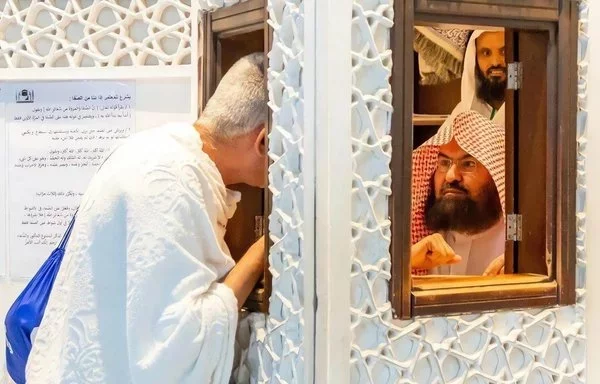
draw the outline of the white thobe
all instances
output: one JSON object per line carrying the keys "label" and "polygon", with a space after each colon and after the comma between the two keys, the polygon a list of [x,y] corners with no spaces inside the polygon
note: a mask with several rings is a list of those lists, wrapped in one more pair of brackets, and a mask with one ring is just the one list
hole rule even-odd
{"label": "white thobe", "polygon": [[454,231],[449,231],[443,234],[444,238],[456,254],[460,255],[462,259],[458,264],[440,266],[432,269],[431,274],[438,275],[482,275],[491,262],[499,256],[505,253],[505,229],[504,220],[500,220],[499,222],[489,229],[479,234],[471,236],[458,233]]}
{"label": "white thobe", "polygon": [[219,282],[235,264],[223,240],[227,221],[234,213],[240,194],[227,190],[215,165],[203,151],[199,135],[190,124],[168,124],[161,127],[136,134],[115,150],[92,180],[79,208],[74,229],[30,356],[27,368],[27,384],[105,383],[109,384],[228,383],[231,371],[237,315],[237,301],[231,289]]}

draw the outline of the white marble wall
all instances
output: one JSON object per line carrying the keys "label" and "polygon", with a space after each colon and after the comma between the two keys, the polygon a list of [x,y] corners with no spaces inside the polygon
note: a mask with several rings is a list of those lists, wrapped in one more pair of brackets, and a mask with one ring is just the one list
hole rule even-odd
{"label": "white marble wall", "polygon": [[104,67],[157,65],[161,66],[191,64],[191,2],[158,0],[151,1],[109,0],[102,1],[84,0],[29,1],[6,0],[0,2],[0,68],[61,67]]}

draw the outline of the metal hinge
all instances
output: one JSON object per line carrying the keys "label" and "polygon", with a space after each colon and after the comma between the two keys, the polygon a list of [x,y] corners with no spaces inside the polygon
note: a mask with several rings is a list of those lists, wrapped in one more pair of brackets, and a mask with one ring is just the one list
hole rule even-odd
{"label": "metal hinge", "polygon": [[508,77],[507,82],[507,89],[517,90],[521,88],[523,72],[522,67],[522,62],[514,62],[512,63],[508,63],[507,73]]}
{"label": "metal hinge", "polygon": [[255,216],[255,226],[254,230],[255,234],[255,238],[258,239],[264,234],[264,216],[260,215],[261,216]]}
{"label": "metal hinge", "polygon": [[522,215],[518,214],[507,214],[506,238],[509,241],[522,241]]}

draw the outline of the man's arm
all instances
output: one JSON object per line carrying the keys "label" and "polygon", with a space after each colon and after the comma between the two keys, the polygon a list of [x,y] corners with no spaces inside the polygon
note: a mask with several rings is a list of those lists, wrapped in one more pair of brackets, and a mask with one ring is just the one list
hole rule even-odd
{"label": "man's arm", "polygon": [[265,247],[265,239],[263,235],[258,241],[253,244],[230,272],[224,280],[224,284],[228,286],[233,292],[237,300],[239,310],[242,307],[255,285],[262,276],[264,269]]}
{"label": "man's arm", "polygon": [[215,218],[210,216],[207,206],[220,204],[202,183],[209,183],[199,171],[196,178],[181,174],[182,167],[157,166],[145,172],[133,172],[127,181],[124,208],[126,216],[122,221],[125,225],[127,270],[127,292],[123,294],[126,313],[122,317],[127,336],[126,345],[130,369],[130,381],[138,383],[174,383],[187,384],[204,383],[225,384],[229,382],[234,356],[235,334],[238,321],[238,298],[230,287],[218,281],[231,265],[231,258],[222,248],[220,233],[215,232]]}

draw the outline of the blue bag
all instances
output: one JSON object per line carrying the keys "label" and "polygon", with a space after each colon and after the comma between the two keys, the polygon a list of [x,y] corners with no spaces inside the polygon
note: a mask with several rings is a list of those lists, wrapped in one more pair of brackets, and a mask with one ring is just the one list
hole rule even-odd
{"label": "blue bag", "polygon": [[59,270],[63,257],[75,220],[75,213],[59,245],[51,254],[12,305],[5,318],[6,338],[6,360],[8,372],[16,384],[25,384],[25,368],[32,346],[31,334],[40,326],[52,287]]}

